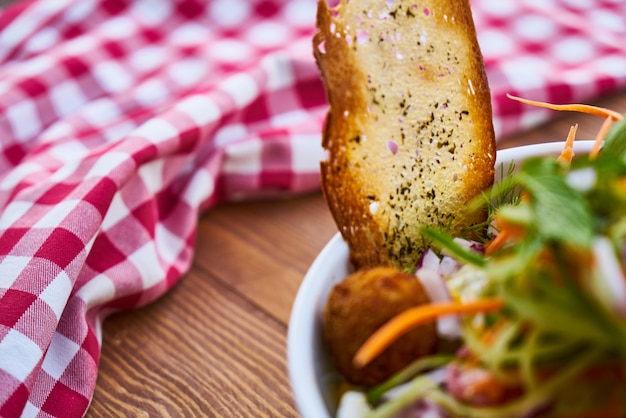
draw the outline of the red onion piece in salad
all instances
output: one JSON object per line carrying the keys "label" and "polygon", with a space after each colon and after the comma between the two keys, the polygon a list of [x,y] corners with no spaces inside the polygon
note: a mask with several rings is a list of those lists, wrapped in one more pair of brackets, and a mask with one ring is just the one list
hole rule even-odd
{"label": "red onion piece in salad", "polygon": [[[416,277],[421,283],[432,302],[437,302],[450,301],[451,297],[442,270],[445,270],[448,274],[458,268],[458,263],[449,257],[444,257],[440,260],[439,256],[429,248],[424,253],[418,263],[418,267],[415,273]],[[460,326],[458,317],[454,316],[445,316],[438,319],[437,323],[437,327],[439,335],[448,338],[455,339],[460,337]]]}
{"label": "red onion piece in salad", "polygon": [[484,254],[485,250],[485,245],[479,242],[467,240],[462,238],[454,238],[455,243],[456,243],[466,248],[477,252],[481,254]]}

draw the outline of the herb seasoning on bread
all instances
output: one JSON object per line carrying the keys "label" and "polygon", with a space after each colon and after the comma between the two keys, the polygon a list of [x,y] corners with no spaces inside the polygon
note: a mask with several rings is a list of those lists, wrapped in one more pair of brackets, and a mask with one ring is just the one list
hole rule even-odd
{"label": "herb seasoning on bread", "polygon": [[342,0],[332,9],[324,0],[319,1],[317,20],[318,31],[313,40],[315,57],[325,85],[330,106],[323,133],[323,145],[329,156],[321,165],[323,191],[335,221],[350,250],[351,260],[356,268],[385,265],[412,270],[428,244],[419,231],[425,226],[448,227],[457,237],[463,229],[484,221],[484,214],[466,212],[467,204],[493,183],[496,152],[489,89],[468,0]]}

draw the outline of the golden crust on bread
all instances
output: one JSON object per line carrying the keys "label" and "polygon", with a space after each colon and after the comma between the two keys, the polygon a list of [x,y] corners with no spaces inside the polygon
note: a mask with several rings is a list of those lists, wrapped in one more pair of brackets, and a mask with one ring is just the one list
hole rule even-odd
{"label": "golden crust on bread", "polygon": [[419,2],[403,0],[344,0],[332,10],[324,0],[319,1],[317,18],[318,31],[313,38],[314,54],[325,85],[330,106],[323,132],[323,146],[328,152],[328,159],[321,164],[322,188],[332,215],[344,239],[349,245],[352,263],[357,267],[390,265],[412,269],[426,247],[419,230],[426,225],[452,226],[452,233],[483,220],[484,214],[466,212],[467,204],[493,183],[496,150],[489,89],[468,0],[423,0]]}

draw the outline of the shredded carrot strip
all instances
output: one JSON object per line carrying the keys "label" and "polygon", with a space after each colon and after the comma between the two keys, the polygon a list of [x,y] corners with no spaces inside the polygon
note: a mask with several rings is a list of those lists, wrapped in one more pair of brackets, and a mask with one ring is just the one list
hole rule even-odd
{"label": "shredded carrot strip", "polygon": [[595,141],[589,155],[591,159],[594,159],[598,154],[600,150],[602,144],[612,125],[613,120],[609,115],[605,120],[596,136]]}
{"label": "shredded carrot strip", "polygon": [[494,298],[465,303],[458,302],[436,303],[418,306],[407,310],[394,317],[386,323],[369,337],[356,353],[352,361],[356,367],[362,367],[366,365],[381,353],[396,340],[403,335],[413,329],[419,326],[430,322],[442,316],[456,314],[469,314],[490,312],[500,310],[504,304],[503,300]]}
{"label": "shredded carrot strip", "polygon": [[521,201],[524,202],[529,202],[531,197],[529,193],[527,191],[523,191],[521,195]]}
{"label": "shredded carrot strip", "polygon": [[578,123],[570,128],[563,151],[558,158],[558,162],[570,163],[574,157],[573,144],[574,146],[575,137],[578,126]]}
{"label": "shredded carrot strip", "polygon": [[[518,226],[502,220],[497,214],[492,221],[493,226],[499,229],[498,233],[491,241],[486,244],[485,251],[485,256],[489,256],[504,245],[506,241],[512,238],[523,236],[525,229]],[[527,201],[530,199],[529,194],[525,193],[521,196],[523,201]]]}
{"label": "shredded carrot strip", "polygon": [[607,118],[608,117],[616,121],[622,120],[623,116],[618,112],[608,109],[591,105],[579,104],[571,104],[559,105],[543,102],[530,100],[507,94],[507,97],[525,104],[561,111],[572,111],[590,114]]}
{"label": "shredded carrot strip", "polygon": [[485,256],[488,256],[494,253],[497,249],[501,248],[504,244],[512,235],[509,230],[503,229],[485,246]]}

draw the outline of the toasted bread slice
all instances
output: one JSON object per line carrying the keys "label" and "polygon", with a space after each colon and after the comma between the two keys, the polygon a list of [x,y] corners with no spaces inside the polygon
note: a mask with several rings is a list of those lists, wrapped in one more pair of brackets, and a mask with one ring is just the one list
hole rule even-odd
{"label": "toasted bread slice", "polygon": [[323,133],[323,145],[329,156],[321,165],[323,191],[335,221],[350,249],[352,262],[357,267],[388,265],[408,269],[414,268],[426,245],[419,229],[426,225],[451,227],[453,233],[483,220],[484,214],[466,212],[467,204],[493,183],[496,151],[489,89],[468,0],[343,0],[333,9],[323,0],[319,1],[317,19],[318,30],[313,39],[314,53],[325,85],[330,106]]}

